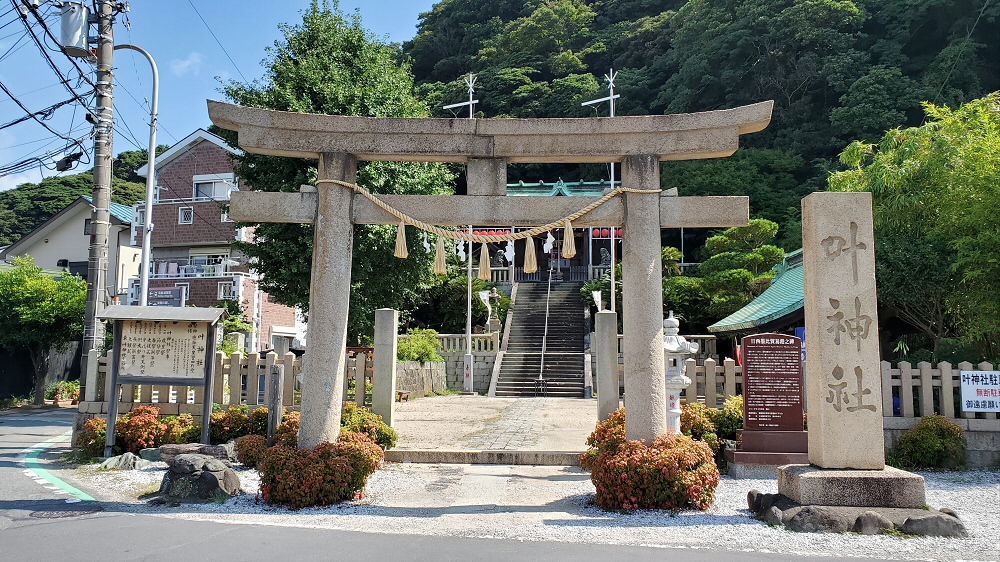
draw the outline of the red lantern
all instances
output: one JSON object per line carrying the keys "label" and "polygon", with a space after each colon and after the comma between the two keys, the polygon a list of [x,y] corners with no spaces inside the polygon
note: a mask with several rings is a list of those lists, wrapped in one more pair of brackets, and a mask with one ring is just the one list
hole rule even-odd
{"label": "red lantern", "polygon": [[607,228],[604,228],[600,229],[599,234],[602,237],[606,237],[610,236],[610,230]]}
{"label": "red lantern", "polygon": [[622,237],[623,233],[623,229],[622,228],[618,228],[616,232],[618,238]]}

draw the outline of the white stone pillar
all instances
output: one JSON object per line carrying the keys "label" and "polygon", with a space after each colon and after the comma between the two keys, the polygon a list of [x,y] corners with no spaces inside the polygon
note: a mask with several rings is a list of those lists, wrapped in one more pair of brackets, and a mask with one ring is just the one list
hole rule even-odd
{"label": "white stone pillar", "polygon": [[617,343],[617,313],[607,310],[596,313],[595,318],[595,341],[591,342],[592,347],[597,351],[597,363],[596,367],[598,400],[599,404],[598,421],[603,421],[619,408],[619,387],[617,363],[618,356]]}
{"label": "white stone pillar", "polygon": [[375,340],[374,375],[372,397],[372,411],[382,417],[386,424],[393,426],[395,400],[398,329],[398,311],[391,309],[377,309],[375,313]]}
{"label": "white stone pillar", "polygon": [[884,440],[871,194],[866,192],[850,193],[821,192],[811,194],[802,200],[804,299],[807,355],[806,368],[806,394],[808,406],[808,453],[810,463],[822,468],[884,469]]}
{"label": "white stone pillar", "polygon": [[[353,227],[351,216],[353,191],[331,184],[318,184],[317,210],[314,222],[314,238],[310,288],[310,301],[308,335],[308,348],[303,359],[301,414],[299,446],[303,448],[313,447],[323,442],[334,442],[339,436],[345,369],[345,351],[350,292],[353,242]],[[334,179],[352,182],[356,180],[357,163],[353,155],[324,153],[319,160],[318,179]]]}
{"label": "white stone pillar", "polygon": [[622,167],[622,185],[629,188],[650,190],[650,193],[626,193],[622,260],[623,274],[622,290],[623,300],[623,340],[625,388],[624,402],[627,413],[627,439],[649,442],[666,432],[662,313],[662,270],[660,238],[659,197],[660,182],[659,160],[657,155],[633,155],[625,158]]}

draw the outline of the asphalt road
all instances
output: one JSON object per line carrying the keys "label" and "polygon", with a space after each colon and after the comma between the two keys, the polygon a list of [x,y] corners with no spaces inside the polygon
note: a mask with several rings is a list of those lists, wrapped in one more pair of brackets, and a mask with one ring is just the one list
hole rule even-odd
{"label": "asphalt road", "polygon": [[[554,542],[526,542],[413,535],[375,534],[283,526],[206,522],[117,511],[115,504],[78,499],[83,493],[61,483],[57,475],[45,476],[44,465],[55,461],[67,450],[68,436],[62,437],[71,427],[74,411],[65,410],[39,413],[0,415],[0,560],[23,561],[74,560],[170,561],[189,559],[205,560],[280,561],[342,560],[357,556],[359,560],[429,560],[438,561],[561,560],[647,560],[682,559],[686,561],[757,560],[829,561],[830,557],[814,558],[768,554],[722,552],[697,549],[675,549]],[[39,448],[38,444],[55,440],[54,446]]]}

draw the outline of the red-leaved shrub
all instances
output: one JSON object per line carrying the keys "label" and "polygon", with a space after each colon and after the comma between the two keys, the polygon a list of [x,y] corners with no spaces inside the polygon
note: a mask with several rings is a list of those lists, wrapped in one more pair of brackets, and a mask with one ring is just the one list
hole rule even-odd
{"label": "red-leaved shrub", "polygon": [[298,441],[298,433],[300,425],[300,412],[296,411],[289,411],[285,413],[283,422],[276,428],[274,445],[290,447],[297,447]]}
{"label": "red-leaved shrub", "polygon": [[159,407],[148,405],[140,405],[122,416],[117,422],[115,428],[116,439],[124,451],[138,453],[141,449],[156,447],[162,443],[168,428],[167,424],[161,421],[159,417],[160,411]]}
{"label": "red-leaved shrub", "polygon": [[95,457],[102,456],[105,448],[107,425],[107,420],[102,417],[89,418],[77,434],[77,444],[84,454],[91,457]]}
{"label": "red-leaved shrub", "polygon": [[369,476],[379,468],[384,458],[383,450],[366,435],[341,430],[339,441],[335,443],[322,443],[312,449],[299,449],[283,446],[276,446],[266,449],[257,464],[261,481],[261,495],[266,503],[284,505],[294,509],[322,505],[328,505],[345,500],[360,497]]}
{"label": "red-leaved shrub", "polygon": [[245,466],[251,468],[255,468],[267,448],[266,437],[258,435],[246,435],[235,440],[235,448],[237,459]]}
{"label": "red-leaved shrub", "polygon": [[684,434],[668,434],[660,436],[650,446],[638,441],[627,441],[625,435],[625,413],[623,408],[599,424],[588,440],[591,449],[581,457],[581,466],[590,471],[596,490],[596,503],[600,508],[610,510],[660,509],[679,510],[694,508],[705,510],[711,505],[719,479],[719,473],[709,446]]}

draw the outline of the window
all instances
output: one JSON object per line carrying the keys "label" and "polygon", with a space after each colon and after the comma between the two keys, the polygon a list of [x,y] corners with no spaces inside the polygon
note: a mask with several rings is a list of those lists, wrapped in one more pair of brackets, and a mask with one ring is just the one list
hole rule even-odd
{"label": "window", "polygon": [[218,285],[218,299],[223,300],[236,300],[237,296],[233,282],[219,282]]}
{"label": "window", "polygon": [[234,222],[229,217],[228,210],[224,208],[221,212],[221,222]]}
{"label": "window", "polygon": [[210,174],[194,176],[194,197],[198,199],[229,200],[231,192],[238,189],[236,180],[233,174]]}
{"label": "window", "polygon": [[194,215],[193,207],[180,207],[178,211],[178,224],[192,224]]}
{"label": "window", "polygon": [[83,234],[86,235],[91,235],[92,233],[92,219],[85,219],[84,222],[84,230]]}

